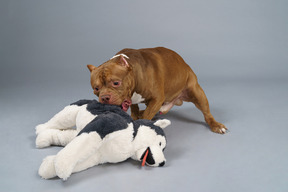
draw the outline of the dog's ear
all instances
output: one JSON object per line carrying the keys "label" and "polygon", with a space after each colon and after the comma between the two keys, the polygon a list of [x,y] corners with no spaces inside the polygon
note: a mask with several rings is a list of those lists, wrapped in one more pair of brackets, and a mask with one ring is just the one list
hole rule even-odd
{"label": "dog's ear", "polygon": [[171,121],[166,119],[160,119],[162,120],[157,120],[154,124],[154,125],[162,128],[163,129],[167,127],[167,126],[171,124]]}
{"label": "dog's ear", "polygon": [[94,66],[90,64],[88,64],[87,67],[89,70],[91,72],[97,68],[97,67]]}
{"label": "dog's ear", "polygon": [[120,61],[119,61],[121,66],[125,67],[130,68],[130,66],[127,61],[125,57],[122,55],[120,55]]}

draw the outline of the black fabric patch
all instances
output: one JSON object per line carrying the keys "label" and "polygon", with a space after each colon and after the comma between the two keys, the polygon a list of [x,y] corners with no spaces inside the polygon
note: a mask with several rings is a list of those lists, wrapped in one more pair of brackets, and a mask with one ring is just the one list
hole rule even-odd
{"label": "black fabric patch", "polygon": [[133,121],[131,117],[126,112],[122,110],[120,106],[105,104],[100,103],[96,100],[80,100],[78,101],[73,103],[70,105],[74,105],[81,106],[87,104],[87,111],[94,115],[97,115],[97,117],[89,123],[81,130],[77,136],[83,133],[88,133],[94,131],[96,131],[100,136],[103,139],[107,134],[127,128],[128,124],[132,122]]}
{"label": "black fabric patch", "polygon": [[100,103],[96,100],[80,100],[71,104],[71,105],[75,105],[80,106],[87,104],[87,111],[94,115],[97,115],[97,117],[89,123],[80,131],[78,135],[84,133],[88,133],[94,131],[96,131],[100,136],[103,139],[107,134],[127,128],[129,123],[133,122],[133,127],[134,131],[133,136],[133,140],[136,136],[140,125],[145,125],[149,127],[155,131],[157,135],[161,135],[165,137],[163,129],[159,127],[154,125],[155,122],[148,120],[142,119],[134,121],[129,114],[122,110],[120,106],[105,104]]}
{"label": "black fabric patch", "polygon": [[140,120],[137,120],[133,122],[134,124],[134,132],[135,130],[133,137],[134,135],[134,139],[137,134],[138,130],[140,126],[141,125],[145,125],[149,127],[156,132],[157,135],[160,135],[165,137],[165,136],[164,132],[162,128],[154,125],[155,122],[150,120],[142,119],[138,119]]}
{"label": "black fabric patch", "polygon": [[79,133],[78,135],[85,133],[93,132],[94,131],[98,133],[102,139],[107,135],[116,131],[122,130],[127,128],[129,122],[124,118],[118,114],[109,112],[107,112],[99,115],[82,129]]}
{"label": "black fabric patch", "polygon": [[97,101],[95,100],[88,100],[82,99],[84,100],[80,100],[69,105],[75,105],[80,106],[90,103],[94,101]]}
{"label": "black fabric patch", "polygon": [[84,100],[80,100],[69,105],[74,105],[81,106],[87,104],[88,104],[86,109],[92,114],[95,115],[99,115],[106,112],[116,113],[122,116],[128,121],[131,122],[133,121],[131,117],[126,112],[121,109],[121,106],[107,104],[103,104],[99,102],[96,100],[88,100],[82,99]]}
{"label": "black fabric patch", "polygon": [[87,108],[88,111],[94,115],[98,115],[104,112],[108,111],[116,113],[121,114],[124,116],[129,116],[126,112],[122,110],[120,106],[107,104],[103,104],[95,100],[91,101],[93,102],[88,103]]}

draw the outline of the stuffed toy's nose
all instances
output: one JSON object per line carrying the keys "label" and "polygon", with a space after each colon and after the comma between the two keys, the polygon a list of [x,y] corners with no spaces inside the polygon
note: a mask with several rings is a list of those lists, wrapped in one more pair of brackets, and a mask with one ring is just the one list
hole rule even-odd
{"label": "stuffed toy's nose", "polygon": [[159,166],[159,167],[163,167],[165,165],[165,161],[164,161],[160,163]]}

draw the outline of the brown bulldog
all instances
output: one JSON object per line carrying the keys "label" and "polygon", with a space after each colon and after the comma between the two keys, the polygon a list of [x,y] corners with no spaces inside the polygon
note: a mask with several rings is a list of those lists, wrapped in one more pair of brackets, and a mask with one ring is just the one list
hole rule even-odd
{"label": "brown bulldog", "polygon": [[[143,118],[144,119],[151,119],[159,112],[165,114],[175,105],[181,106],[184,101],[189,102],[193,102],[199,110],[201,110],[207,123],[213,132],[224,134],[227,130],[224,125],[216,121],[210,112],[208,101],[204,92],[198,83],[197,78],[193,71],[177,53],[166,48],[160,47],[155,48],[138,49],[124,49],[119,52],[109,60],[98,67],[91,65],[87,66],[91,73],[91,85],[94,91],[94,94],[98,96],[101,103],[113,104],[122,106],[123,110],[127,111],[131,104],[131,115],[133,119]],[[145,103],[147,107],[144,111],[139,111],[138,103]]]}

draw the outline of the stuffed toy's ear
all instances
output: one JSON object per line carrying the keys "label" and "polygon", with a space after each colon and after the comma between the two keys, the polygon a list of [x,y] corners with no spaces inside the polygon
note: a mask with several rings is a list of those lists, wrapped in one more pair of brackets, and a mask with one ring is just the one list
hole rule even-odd
{"label": "stuffed toy's ear", "polygon": [[98,67],[96,67],[92,65],[88,64],[87,67],[89,70],[91,72],[97,68]]}
{"label": "stuffed toy's ear", "polygon": [[171,121],[166,119],[160,119],[162,120],[158,120],[153,124],[156,126],[158,126],[162,128],[163,129],[167,127],[167,126],[171,124]]}

